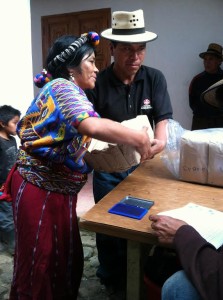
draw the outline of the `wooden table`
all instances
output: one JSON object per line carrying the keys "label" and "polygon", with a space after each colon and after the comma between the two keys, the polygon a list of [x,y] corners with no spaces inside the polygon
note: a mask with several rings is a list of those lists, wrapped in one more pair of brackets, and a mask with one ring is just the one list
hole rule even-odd
{"label": "wooden table", "polygon": [[[133,300],[142,299],[140,296],[140,254],[142,244],[156,244],[157,240],[152,234],[151,224],[148,218],[149,214],[156,214],[160,212],[180,207],[190,202],[210,207],[218,210],[223,211],[223,195],[222,188],[208,186],[192,183],[180,181],[173,176],[165,166],[159,157],[153,159],[142,164],[129,176],[84,215],[80,218],[80,226],[85,229],[96,232],[127,239],[128,243],[127,282],[127,300]],[[146,199],[150,199],[154,201],[154,205],[146,215],[141,220],[137,220],[108,213],[108,209],[127,195]]]}

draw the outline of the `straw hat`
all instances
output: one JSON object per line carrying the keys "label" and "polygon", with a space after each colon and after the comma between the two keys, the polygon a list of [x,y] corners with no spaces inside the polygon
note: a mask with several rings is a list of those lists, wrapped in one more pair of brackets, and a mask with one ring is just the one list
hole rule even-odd
{"label": "straw hat", "polygon": [[144,19],[143,10],[140,9],[135,11],[130,12],[126,11],[119,11],[113,12],[112,17],[112,28],[107,29],[102,32],[101,35],[103,37],[110,40],[119,42],[136,43],[142,43],[151,41],[157,39],[157,34],[145,30],[145,26]]}
{"label": "straw hat", "polygon": [[223,109],[223,79],[210,86],[206,91],[203,92],[201,96],[201,100],[205,102],[214,107]]}
{"label": "straw hat", "polygon": [[210,43],[206,52],[199,53],[201,54],[198,55],[202,58],[205,58],[203,57],[207,54],[211,54],[216,56],[222,59],[223,57],[222,50],[222,46],[218,44],[214,43],[211,43],[211,45]]}

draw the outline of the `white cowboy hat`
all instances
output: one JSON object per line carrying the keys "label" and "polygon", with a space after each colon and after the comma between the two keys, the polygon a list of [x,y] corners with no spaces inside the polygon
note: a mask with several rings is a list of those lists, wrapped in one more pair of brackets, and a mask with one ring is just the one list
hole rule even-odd
{"label": "white cowboy hat", "polygon": [[212,106],[216,107],[217,108],[223,108],[223,79],[210,86],[206,91],[204,91],[201,96],[202,101],[206,102],[207,103]]}
{"label": "white cowboy hat", "polygon": [[112,28],[107,29],[101,32],[101,36],[105,38],[113,41],[131,43],[142,43],[151,41],[157,39],[157,34],[153,33],[154,32],[145,31],[145,25],[144,21],[143,10],[140,9],[135,11],[130,12],[126,11],[119,11],[113,12],[112,17]]}

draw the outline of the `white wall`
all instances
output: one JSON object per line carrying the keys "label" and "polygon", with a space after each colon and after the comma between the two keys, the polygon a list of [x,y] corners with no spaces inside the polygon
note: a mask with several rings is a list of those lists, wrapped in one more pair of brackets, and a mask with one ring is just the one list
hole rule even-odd
{"label": "white wall", "polygon": [[0,34],[1,38],[0,57],[1,66],[0,79],[1,94],[0,99],[0,106],[5,104],[10,105],[20,110],[24,114],[29,104],[33,97],[33,82],[31,42],[31,25],[30,4],[30,0],[7,0],[1,5],[0,16]]}
{"label": "white wall", "polygon": [[189,0],[185,1],[179,0],[121,0],[87,0],[83,1],[67,0],[32,0],[31,4],[32,26],[33,56],[33,64],[34,74],[40,72],[42,67],[41,32],[41,16],[54,14],[58,14],[86,10],[97,9],[110,7],[112,11],[121,10],[135,10],[141,8],[144,10],[144,14],[147,30],[153,31],[158,34],[158,39],[148,44],[148,49],[145,64],[160,69],[166,77],[174,111],[174,118],[181,123],[184,128],[190,129],[191,124],[192,114],[188,104],[188,88],[192,77],[203,70],[203,61],[199,58],[198,54],[206,50],[210,42],[223,43],[222,22],[223,0]]}

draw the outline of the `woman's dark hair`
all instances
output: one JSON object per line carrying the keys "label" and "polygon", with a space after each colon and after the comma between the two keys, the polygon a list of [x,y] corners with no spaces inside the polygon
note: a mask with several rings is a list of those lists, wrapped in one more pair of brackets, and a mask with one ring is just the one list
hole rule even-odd
{"label": "woman's dark hair", "polygon": [[59,63],[55,65],[52,62],[56,56],[60,54],[65,50],[74,42],[78,39],[78,37],[71,35],[65,35],[58,38],[50,49],[46,60],[46,69],[50,72],[53,78],[53,79],[58,78],[62,78],[69,79],[69,75],[68,68],[71,67],[73,68],[76,67],[78,68],[84,56],[88,55],[90,56],[95,50],[95,48],[91,43],[87,42],[85,43],[73,53],[74,54],[69,57],[71,58],[66,59],[65,62],[59,61]]}

